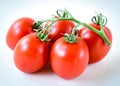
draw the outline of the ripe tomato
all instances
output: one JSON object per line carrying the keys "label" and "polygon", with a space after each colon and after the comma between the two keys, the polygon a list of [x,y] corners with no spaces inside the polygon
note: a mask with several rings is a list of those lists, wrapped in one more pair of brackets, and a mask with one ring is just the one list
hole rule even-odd
{"label": "ripe tomato", "polygon": [[13,50],[14,50],[14,48],[19,40],[24,36],[30,33],[34,32],[33,29],[32,25],[34,21],[34,20],[30,18],[24,17],[25,18],[21,18],[17,20],[12,24],[7,33],[6,38],[6,42],[9,48]]}
{"label": "ripe tomato", "polygon": [[23,37],[17,44],[14,50],[14,62],[17,68],[22,71],[24,72],[31,73],[35,72],[39,70],[44,67],[47,63],[49,59],[50,48],[51,46],[51,42],[43,42],[37,37],[35,33],[30,33],[32,34],[29,34]]}
{"label": "ripe tomato", "polygon": [[58,39],[53,45],[51,49],[50,58],[50,60],[51,66],[54,72],[59,76],[65,79],[71,79],[75,78],[81,74],[82,74],[82,73],[85,69],[88,63],[89,55],[89,53],[87,45],[84,40],[78,41],[80,42],[72,43],[68,43],[64,40],[63,36],[62,38]]}
{"label": "ripe tomato", "polygon": [[[101,60],[106,56],[109,51],[111,47],[112,46],[108,46],[104,41],[102,38],[92,31],[84,27],[80,29],[79,37],[80,36],[84,35],[83,36],[83,38],[86,42],[88,46],[89,50],[89,55],[90,53],[89,58],[89,64],[94,63],[95,63]],[[106,35],[111,42],[112,42],[112,35],[110,31],[107,27],[104,27],[104,30]],[[98,25],[93,23],[91,24],[90,25],[99,30],[100,30],[100,25]]]}
{"label": "ripe tomato", "polygon": [[75,24],[74,25],[73,21],[69,20],[58,20],[58,21],[54,23],[51,27],[51,31],[49,35],[50,38],[52,38],[52,41],[55,42],[58,38],[62,37],[65,33],[69,33],[70,34],[71,33],[73,28],[74,28]]}

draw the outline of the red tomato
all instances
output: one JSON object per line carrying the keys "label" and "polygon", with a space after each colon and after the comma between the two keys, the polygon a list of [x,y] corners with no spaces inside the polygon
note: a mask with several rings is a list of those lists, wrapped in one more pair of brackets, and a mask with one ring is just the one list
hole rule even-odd
{"label": "red tomato", "polygon": [[14,50],[14,48],[19,40],[24,36],[35,31],[33,31],[33,26],[32,25],[34,21],[33,19],[24,17],[25,18],[21,18],[17,20],[12,24],[7,33],[6,38],[6,42],[9,48],[13,50]]}
{"label": "red tomato", "polygon": [[88,48],[86,42],[85,44],[84,40],[82,40],[76,43],[68,43],[64,40],[63,36],[62,38],[58,39],[53,45],[51,49],[50,58],[50,60],[51,66],[54,72],[59,76],[65,79],[71,79],[75,78],[81,74],[82,74],[88,64],[89,54]]}
{"label": "red tomato", "polygon": [[57,40],[58,38],[62,37],[65,33],[69,33],[70,34],[71,33],[73,28],[74,28],[75,24],[74,25],[73,21],[69,20],[60,20],[56,22],[51,26],[51,31],[49,37],[52,38],[53,42]]}
{"label": "red tomato", "polygon": [[[112,46],[107,46],[107,45],[102,38],[92,31],[84,27],[80,29],[79,37],[80,36],[84,35],[83,36],[83,38],[86,42],[88,46],[89,50],[89,55],[90,53],[89,58],[89,64],[94,63],[95,63],[101,60],[106,56],[109,51],[111,47]],[[106,35],[111,42],[112,42],[112,35],[110,31],[107,27],[104,27],[104,30]],[[90,25],[99,30],[100,30],[100,26],[96,24],[92,24],[94,23],[90,24]]]}
{"label": "red tomato", "polygon": [[35,33],[30,33],[32,34],[27,35],[20,40],[17,44],[14,50],[14,62],[17,68],[22,71],[24,72],[31,73],[35,72],[39,70],[44,67],[47,63],[49,59],[49,56],[51,44],[50,42],[44,42],[40,41],[40,40],[36,35]]}

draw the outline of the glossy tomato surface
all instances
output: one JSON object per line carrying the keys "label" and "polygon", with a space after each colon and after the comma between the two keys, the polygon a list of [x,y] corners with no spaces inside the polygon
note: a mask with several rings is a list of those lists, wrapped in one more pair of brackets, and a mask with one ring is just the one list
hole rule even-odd
{"label": "glossy tomato surface", "polygon": [[14,22],[13,23],[9,29],[6,36],[6,42],[9,48],[13,50],[14,50],[15,47],[18,41],[24,36],[33,32],[35,32],[33,30],[33,26],[32,25],[34,21],[33,19],[26,17],[22,18],[21,18],[17,20]]}
{"label": "glossy tomato surface", "polygon": [[[106,56],[110,49],[112,44],[112,35],[110,30],[108,29],[110,28],[104,27],[104,29],[105,33],[108,38],[111,42],[111,44],[109,47],[102,38],[92,31],[84,27],[80,29],[79,37],[80,35],[80,37],[83,36],[83,38],[86,42],[88,46],[89,50],[89,55],[90,53],[89,58],[89,64],[95,63],[100,61],[101,60]],[[90,24],[90,25],[99,30],[100,30],[100,26],[96,24],[92,24],[94,23]]]}
{"label": "glossy tomato surface", "polygon": [[56,22],[51,26],[51,30],[50,35],[49,35],[53,42],[55,42],[58,38],[62,37],[65,33],[69,33],[70,34],[71,33],[73,28],[74,28],[75,24],[74,25],[73,21],[69,20],[60,20]]}
{"label": "glossy tomato surface", "polygon": [[41,69],[42,68],[48,63],[50,50],[51,44],[50,42],[44,42],[40,41],[40,38],[39,40],[35,33],[30,33],[32,34],[27,35],[20,40],[17,44],[14,50],[14,62],[17,68],[22,71],[24,72],[31,73],[35,72]]}
{"label": "glossy tomato surface", "polygon": [[63,37],[59,39],[53,44],[50,55],[50,60],[51,66],[53,70],[56,74],[64,79],[72,79],[77,77],[81,74],[82,74],[88,64],[89,54],[88,48],[87,45],[84,40],[82,40],[76,43],[67,43],[64,39]]}

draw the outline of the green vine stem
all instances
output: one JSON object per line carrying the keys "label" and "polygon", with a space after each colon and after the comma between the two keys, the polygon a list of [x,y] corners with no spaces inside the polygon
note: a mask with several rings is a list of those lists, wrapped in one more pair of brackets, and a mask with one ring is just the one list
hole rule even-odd
{"label": "green vine stem", "polygon": [[[81,25],[91,30],[97,34],[102,38],[103,38],[103,39],[108,46],[112,45],[111,44],[110,40],[108,39],[104,31],[104,25],[106,24],[104,20],[102,19],[103,15],[102,14],[98,14],[98,16],[96,17],[94,15],[94,18],[96,18],[98,17],[98,22],[97,19],[96,20],[98,24],[99,22],[99,24],[101,28],[102,29],[98,30],[92,26],[89,25],[89,24],[81,22],[73,17],[66,9],[63,10],[57,10],[57,16],[59,17],[52,18],[47,20],[43,20],[41,24],[47,21],[48,21],[52,22],[44,29],[43,33],[41,33],[44,37],[45,32],[51,27],[52,23],[53,25],[56,21],[61,20],[70,20],[74,21],[79,27]],[[39,26],[38,24],[37,26]]]}

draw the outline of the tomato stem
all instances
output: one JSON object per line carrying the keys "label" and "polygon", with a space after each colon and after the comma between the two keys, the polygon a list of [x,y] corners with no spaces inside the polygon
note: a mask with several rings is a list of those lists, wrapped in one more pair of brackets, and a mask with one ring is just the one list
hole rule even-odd
{"label": "tomato stem", "polygon": [[[97,14],[97,17],[94,16],[95,20],[96,18],[97,24],[99,24],[101,28],[102,29],[98,30],[92,26],[86,23],[81,22],[73,17],[65,8],[65,13],[66,11],[68,16],[69,14],[69,18],[59,18],[59,20],[71,20],[80,25],[82,25],[87,28],[91,30],[97,34],[102,38],[103,38],[103,39],[108,46],[112,45],[111,44],[110,40],[108,39],[104,31],[104,29],[103,25],[106,25],[107,21],[107,18],[101,14]],[[101,18],[104,17],[104,19]],[[97,21],[97,19],[98,19],[98,20]]]}
{"label": "tomato stem", "polygon": [[[57,17],[46,20],[40,21],[39,22],[37,21],[39,23],[34,23],[34,25],[33,25],[36,29],[40,29],[40,28],[44,22],[46,22],[50,21],[50,24],[41,31],[43,32],[40,32],[40,39],[43,38],[44,40],[48,38],[46,37],[49,35],[46,35],[46,31],[48,31],[49,30],[50,31],[49,29],[52,25],[53,24],[57,21],[60,20],[71,20],[75,22],[77,24],[75,28],[73,28],[73,30],[71,34],[70,35],[66,34],[65,33],[65,37],[67,40],[68,41],[72,43],[76,41],[77,34],[76,36],[75,34],[76,28],[81,25],[91,30],[100,36],[105,42],[109,47],[111,44],[110,40],[108,39],[104,31],[104,24],[105,26],[107,22],[107,18],[101,14],[97,14],[97,16],[93,16],[92,18],[92,22],[96,24],[99,24],[101,29],[99,30],[98,30],[92,26],[86,23],[84,23],[80,21],[75,18],[65,9],[63,10],[58,10],[56,11],[57,15]],[[70,41],[71,40],[73,41]]]}

